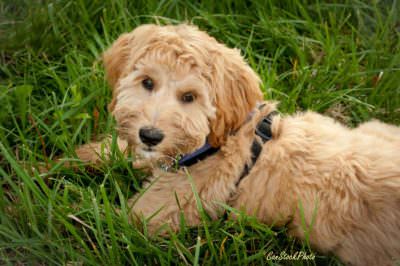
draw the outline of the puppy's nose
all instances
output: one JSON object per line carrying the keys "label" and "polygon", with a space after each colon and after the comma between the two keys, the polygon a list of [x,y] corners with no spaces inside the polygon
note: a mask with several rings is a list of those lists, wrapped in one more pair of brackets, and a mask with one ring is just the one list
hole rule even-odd
{"label": "puppy's nose", "polygon": [[163,140],[164,136],[163,132],[159,129],[152,127],[142,127],[139,131],[139,136],[142,142],[147,145],[150,146],[154,146],[158,144]]}

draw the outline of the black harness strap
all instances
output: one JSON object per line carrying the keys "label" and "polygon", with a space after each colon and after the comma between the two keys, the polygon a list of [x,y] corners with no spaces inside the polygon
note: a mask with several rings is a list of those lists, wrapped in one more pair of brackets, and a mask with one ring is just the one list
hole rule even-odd
{"label": "black harness strap", "polygon": [[275,111],[273,111],[263,118],[257,125],[255,130],[255,134],[261,138],[262,142],[262,144],[259,141],[255,138],[252,143],[251,150],[251,163],[250,165],[246,163],[244,167],[243,171],[239,179],[236,183],[237,187],[243,179],[248,175],[252,168],[255,164],[262,150],[262,145],[263,144],[268,141],[272,139],[272,134],[271,127],[273,116],[277,115],[279,113]]}

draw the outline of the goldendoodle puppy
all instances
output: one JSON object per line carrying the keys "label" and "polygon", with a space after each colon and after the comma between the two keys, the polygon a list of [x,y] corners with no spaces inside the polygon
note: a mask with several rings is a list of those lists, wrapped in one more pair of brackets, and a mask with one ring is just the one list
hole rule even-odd
{"label": "goldendoodle puppy", "polygon": [[[292,235],[304,240],[307,229],[311,244],[321,251],[334,253],[349,265],[393,265],[400,257],[400,128],[375,121],[366,123],[355,129],[348,128],[327,117],[311,112],[287,116],[277,114],[275,103],[263,102],[259,77],[244,61],[238,50],[228,48],[194,26],[187,25],[169,26],[143,25],[121,36],[103,55],[108,80],[113,90],[113,98],[109,107],[117,121],[119,136],[118,143],[121,151],[132,151],[138,158],[134,166],[149,168],[153,174],[142,193],[129,201],[132,207],[132,219],[142,216],[151,218],[148,225],[153,232],[166,223],[174,230],[179,229],[180,215],[184,214],[187,224],[196,225],[201,221],[194,191],[198,193],[203,208],[214,219],[223,213],[220,203],[228,204],[258,218],[269,225],[287,225]],[[91,143],[78,149],[77,154],[83,160],[99,163],[102,143]],[[175,160],[181,154],[183,158]],[[179,165],[178,169],[170,166]]]}

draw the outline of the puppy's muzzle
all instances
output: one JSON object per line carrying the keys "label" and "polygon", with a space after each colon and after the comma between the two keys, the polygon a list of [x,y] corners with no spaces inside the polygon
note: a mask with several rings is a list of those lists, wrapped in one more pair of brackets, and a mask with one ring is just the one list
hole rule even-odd
{"label": "puppy's muzzle", "polygon": [[152,127],[142,127],[139,131],[139,136],[142,142],[150,147],[158,144],[163,140],[164,136],[163,132],[160,129]]}

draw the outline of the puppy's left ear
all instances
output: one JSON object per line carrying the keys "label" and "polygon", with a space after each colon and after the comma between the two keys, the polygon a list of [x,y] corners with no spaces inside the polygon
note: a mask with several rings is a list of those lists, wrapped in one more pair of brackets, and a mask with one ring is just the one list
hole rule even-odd
{"label": "puppy's left ear", "polygon": [[244,60],[238,49],[229,49],[224,46],[220,49],[215,51],[215,53],[212,57],[211,66],[212,64],[211,84],[214,101],[217,110],[215,119],[210,121],[210,134],[208,138],[209,143],[215,147],[221,146],[225,142],[228,135],[238,129],[245,121],[250,112],[256,105],[256,103],[263,100],[263,95],[260,89],[260,79],[258,76]]}

